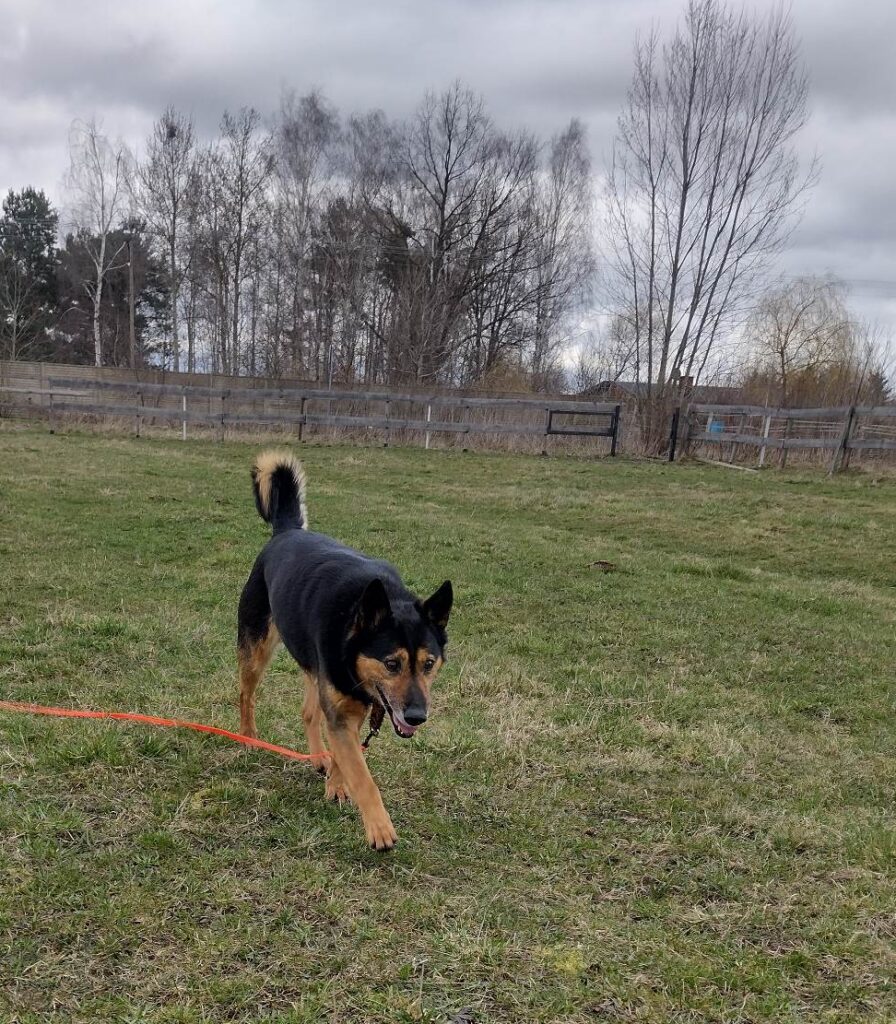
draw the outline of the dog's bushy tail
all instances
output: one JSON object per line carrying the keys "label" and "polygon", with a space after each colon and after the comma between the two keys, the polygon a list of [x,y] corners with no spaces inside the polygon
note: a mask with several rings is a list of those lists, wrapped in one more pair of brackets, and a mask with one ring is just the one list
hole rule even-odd
{"label": "dog's bushy tail", "polygon": [[305,475],[301,463],[289,453],[271,450],[260,453],[255,460],[252,469],[253,488],[256,506],[261,517],[272,526],[274,534],[291,529],[308,529],[308,520],[305,499]]}

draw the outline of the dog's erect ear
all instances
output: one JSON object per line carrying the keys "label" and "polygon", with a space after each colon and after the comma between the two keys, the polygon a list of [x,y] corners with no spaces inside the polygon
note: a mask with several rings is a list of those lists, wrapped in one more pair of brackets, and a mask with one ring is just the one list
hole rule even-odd
{"label": "dog's erect ear", "polygon": [[453,602],[453,590],[451,580],[446,580],[423,604],[423,612],[430,622],[441,627],[445,627],[448,621]]}
{"label": "dog's erect ear", "polygon": [[357,632],[376,628],[391,615],[391,607],[385,587],[381,579],[377,577],[369,582],[362,595],[357,610],[353,629]]}

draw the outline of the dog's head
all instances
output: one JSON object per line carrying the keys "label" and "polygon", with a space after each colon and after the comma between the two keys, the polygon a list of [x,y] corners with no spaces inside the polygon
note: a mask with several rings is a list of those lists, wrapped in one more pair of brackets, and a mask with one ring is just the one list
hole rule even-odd
{"label": "dog's head", "polygon": [[378,578],[369,582],[361,597],[350,629],[354,676],[369,696],[385,708],[398,735],[408,739],[427,718],[430,704],[430,688],[445,660],[446,628],[453,600],[452,582],[446,581],[426,600],[390,600],[382,580]]}

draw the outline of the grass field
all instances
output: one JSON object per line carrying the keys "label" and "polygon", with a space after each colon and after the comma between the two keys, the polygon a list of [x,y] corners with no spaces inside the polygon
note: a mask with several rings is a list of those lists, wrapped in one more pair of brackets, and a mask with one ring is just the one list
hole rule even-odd
{"label": "grass field", "polygon": [[[771,472],[758,476],[685,465],[314,447],[305,449],[311,525],[397,563],[410,586],[427,593],[447,575],[456,583],[450,662],[440,678],[434,719],[411,743],[383,733],[369,756],[401,838],[392,855],[368,853],[354,810],[324,804],[320,779],[306,768],[209,737],[142,727],[0,715],[0,1020],[11,1021],[274,1022],[761,1022],[896,1021],[896,707],[896,484],[863,476]],[[46,703],[137,710],[236,726],[234,604],[266,530],[251,505],[248,445],[113,439],[6,426],[0,434],[0,696]],[[282,652],[259,694],[259,728],[267,740],[298,745],[300,677]]]}

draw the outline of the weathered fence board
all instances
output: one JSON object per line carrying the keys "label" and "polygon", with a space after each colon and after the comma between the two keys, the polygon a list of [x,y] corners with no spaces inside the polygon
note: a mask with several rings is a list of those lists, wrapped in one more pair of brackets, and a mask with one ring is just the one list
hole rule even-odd
{"label": "weathered fence board", "polygon": [[856,411],[857,415],[871,418],[884,418],[891,417],[896,418],[896,403],[891,405],[870,407],[872,406],[857,406]]}
{"label": "weathered fence board", "polygon": [[137,405],[114,405],[90,403],[54,402],[48,410],[52,413],[73,413],[98,416],[133,417],[140,416],[145,420],[158,419],[199,423],[220,424],[221,414],[211,414],[207,412],[172,408],[160,408]]}
{"label": "weathered fence board", "polygon": [[780,438],[757,435],[730,433],[710,433],[705,432],[698,434],[690,434],[691,442],[701,441],[721,444],[725,443],[740,444],[779,449],[816,448],[837,448],[841,443],[838,438]]}
{"label": "weathered fence board", "polygon": [[896,451],[896,440],[886,439],[857,439],[851,438],[847,444],[848,450],[891,450]]}
{"label": "weathered fence board", "polygon": [[694,403],[689,406],[689,411],[693,413],[713,413],[729,415],[741,415],[763,417],[770,416],[774,419],[782,418],[809,419],[818,419],[826,417],[837,419],[841,419],[849,407],[799,408],[784,408],[748,405],[729,405]]}

